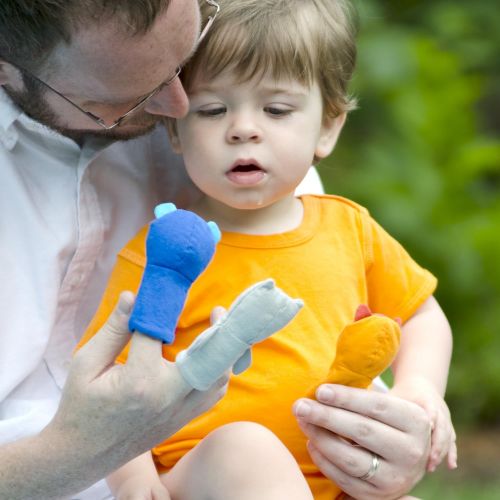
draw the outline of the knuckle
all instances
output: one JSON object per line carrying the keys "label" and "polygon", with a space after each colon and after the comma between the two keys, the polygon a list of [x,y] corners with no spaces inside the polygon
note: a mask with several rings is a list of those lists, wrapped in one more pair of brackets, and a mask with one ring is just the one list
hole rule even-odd
{"label": "knuckle", "polygon": [[361,422],[363,423],[358,423],[356,427],[356,431],[358,436],[364,438],[369,437],[373,432],[371,425],[367,423]]}
{"label": "knuckle", "polygon": [[362,466],[352,453],[346,453],[342,460],[346,469],[349,470],[357,470]]}
{"label": "knuckle", "polygon": [[424,450],[422,447],[415,444],[413,444],[407,447],[407,461],[411,466],[415,466],[419,464],[422,460],[424,457]]}
{"label": "knuckle", "polygon": [[312,418],[312,422],[317,425],[324,428],[328,428],[330,424],[330,420],[329,415],[325,408],[321,407],[319,408],[313,408],[312,415],[311,413]]}
{"label": "knuckle", "polygon": [[427,412],[422,408],[420,407],[416,407],[415,410],[414,417],[414,421],[416,425],[417,425],[419,429],[423,429],[430,432],[431,426],[432,424],[431,419]]}
{"label": "knuckle", "polygon": [[336,478],[335,482],[341,489],[345,491],[349,491],[350,487],[351,485],[352,487],[352,480],[347,476],[342,476],[337,478]]}
{"label": "knuckle", "polygon": [[132,383],[127,384],[126,389],[126,396],[131,402],[135,402],[143,404],[146,406],[149,406],[148,397],[144,384],[137,380]]}
{"label": "knuckle", "polygon": [[155,389],[155,384],[144,378],[140,378],[135,380],[127,385],[126,394],[132,406],[140,408],[146,413],[158,413],[163,409],[166,398],[162,398],[160,392]]}
{"label": "knuckle", "polygon": [[388,405],[387,401],[384,399],[382,400],[377,400],[373,406],[372,409],[373,414],[375,417],[379,417],[388,413]]}

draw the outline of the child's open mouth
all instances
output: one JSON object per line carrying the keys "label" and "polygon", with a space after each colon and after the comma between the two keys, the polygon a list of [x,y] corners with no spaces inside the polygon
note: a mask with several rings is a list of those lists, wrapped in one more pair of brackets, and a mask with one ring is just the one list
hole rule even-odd
{"label": "child's open mouth", "polygon": [[266,172],[256,161],[250,160],[236,162],[226,174],[226,175],[231,182],[241,185],[254,185],[258,183],[266,176]]}

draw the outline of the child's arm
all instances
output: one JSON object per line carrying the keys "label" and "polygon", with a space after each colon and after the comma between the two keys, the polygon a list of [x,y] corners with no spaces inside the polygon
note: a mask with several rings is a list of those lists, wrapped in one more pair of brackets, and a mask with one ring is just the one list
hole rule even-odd
{"label": "child's arm", "polygon": [[443,312],[434,297],[430,297],[403,326],[400,349],[392,366],[394,377],[394,386],[391,392],[396,395],[414,402],[423,407],[429,415],[433,426],[430,458],[428,464],[428,470],[432,472],[447,454],[449,468],[456,468],[457,453],[455,442],[456,438],[448,408],[443,398],[445,392],[452,349],[452,338],[450,326]]}
{"label": "child's arm", "polygon": [[170,500],[170,496],[165,486],[161,481],[154,465],[151,454],[152,453],[148,452],[132,460],[108,476],[107,479],[108,484],[116,500],[133,498],[143,500]]}

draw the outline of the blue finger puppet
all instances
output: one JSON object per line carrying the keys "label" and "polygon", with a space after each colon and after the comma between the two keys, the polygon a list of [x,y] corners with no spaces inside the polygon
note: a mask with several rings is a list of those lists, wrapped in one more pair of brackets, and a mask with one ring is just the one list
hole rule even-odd
{"label": "blue finger puppet", "polygon": [[156,219],[150,225],[146,245],[147,262],[129,323],[130,332],[138,331],[167,344],[173,343],[175,329],[190,287],[207,266],[214,255],[216,243],[220,240],[220,231],[214,222],[208,223],[193,212],[178,209],[170,202],[156,207],[155,211]]}

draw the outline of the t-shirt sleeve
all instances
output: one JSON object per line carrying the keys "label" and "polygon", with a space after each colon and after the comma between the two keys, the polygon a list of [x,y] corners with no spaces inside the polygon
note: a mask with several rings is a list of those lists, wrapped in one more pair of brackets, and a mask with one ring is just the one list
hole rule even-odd
{"label": "t-shirt sleeve", "polygon": [[[117,256],[117,260],[112,272],[105,291],[97,311],[86,330],[76,348],[78,350],[94,336],[104,324],[115,307],[122,291],[131,291],[136,295],[139,288],[144,270],[145,263],[144,248],[144,243],[148,228],[144,228]],[[128,344],[116,360],[119,362],[125,362],[128,351]]]}
{"label": "t-shirt sleeve", "polygon": [[361,222],[363,233],[367,289],[369,305],[372,311],[392,317],[400,317],[405,323],[416,311],[435,291],[437,284],[437,279],[427,270],[423,268],[414,261],[405,249],[366,213],[361,213]]}

